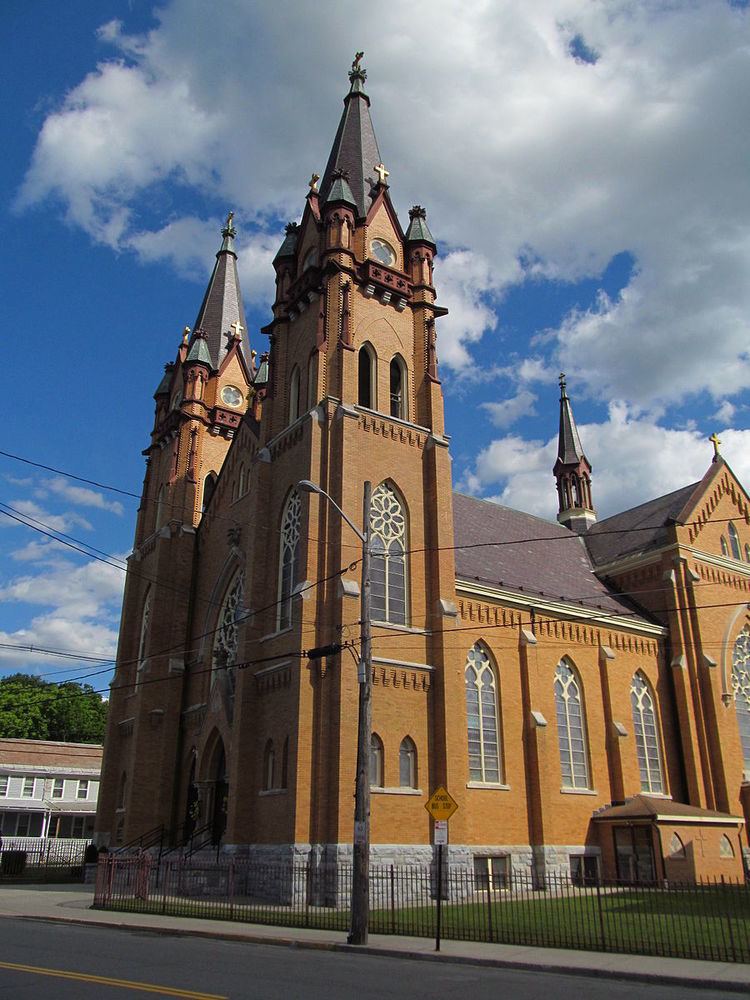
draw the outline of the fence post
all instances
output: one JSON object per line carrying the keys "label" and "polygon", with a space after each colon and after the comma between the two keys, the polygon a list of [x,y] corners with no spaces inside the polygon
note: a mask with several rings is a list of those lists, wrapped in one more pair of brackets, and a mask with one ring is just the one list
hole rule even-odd
{"label": "fence post", "polygon": [[396,874],[392,864],[391,866],[391,934],[396,934]]}
{"label": "fence post", "polygon": [[492,870],[490,866],[487,872],[486,877],[487,904],[488,924],[488,938],[490,942],[494,942],[494,935],[492,909],[492,888],[491,884],[492,878]]}
{"label": "fence post", "polygon": [[600,932],[601,950],[607,952],[607,945],[602,901],[600,880],[597,876],[596,883],[597,907],[599,920]]}
{"label": "fence post", "polygon": [[722,891],[722,907],[725,913],[728,933],[731,957],[733,962],[738,962],[734,939],[730,910],[728,903],[728,897],[726,894],[726,886],[725,877],[722,873],[721,877]]}
{"label": "fence post", "polygon": [[[170,862],[166,862],[163,880],[162,905],[161,911],[164,915],[166,912],[167,896],[169,878],[168,878]],[[161,872],[162,863],[160,860],[157,872],[157,879],[160,872]]]}

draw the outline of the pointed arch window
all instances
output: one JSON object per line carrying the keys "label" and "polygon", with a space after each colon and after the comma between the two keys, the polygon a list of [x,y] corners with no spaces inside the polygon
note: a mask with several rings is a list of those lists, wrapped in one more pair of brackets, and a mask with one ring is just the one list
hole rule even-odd
{"label": "pointed arch window", "polygon": [[152,591],[150,585],[146,592],[142,611],[137,658],[136,687],[140,684],[142,674],[146,665],[146,656],[150,631],[152,604]]}
{"label": "pointed arch window", "polygon": [[376,367],[374,354],[369,345],[363,345],[359,352],[358,359],[358,405],[374,410],[376,406],[375,377]]}
{"label": "pointed arch window", "polygon": [[293,423],[300,417],[300,373],[298,365],[293,367],[290,379],[289,400],[289,424]]}
{"label": "pointed arch window", "polygon": [[735,642],[733,649],[731,681],[739,730],[743,762],[743,769],[746,777],[750,777],[750,626],[745,626]]}
{"label": "pointed arch window", "polygon": [[729,551],[726,539],[723,534],[720,539],[721,553],[725,556],[729,556]]}
{"label": "pointed arch window", "polygon": [[165,510],[165,499],[166,489],[163,483],[158,492],[157,497],[156,513],[155,530],[157,530],[163,525]]}
{"label": "pointed arch window", "polygon": [[280,787],[284,789],[288,788],[288,774],[289,752],[289,737],[287,736],[284,741],[282,750],[281,773],[281,778]]}
{"label": "pointed arch window", "polygon": [[498,697],[496,676],[487,653],[483,646],[478,643],[469,650],[465,672],[465,683],[470,781],[498,783],[502,780],[500,751]]}
{"label": "pointed arch window", "polygon": [[728,525],[728,533],[732,557],[740,561],[742,557],[739,538],[737,530],[733,522],[730,521]]}
{"label": "pointed arch window", "polygon": [[651,688],[642,673],[638,672],[634,675],[631,685],[631,700],[636,748],[641,784],[641,791],[648,793],[664,794],[664,781],[662,760],[654,698]]}
{"label": "pointed arch window", "polygon": [[407,736],[402,740],[399,751],[399,781],[400,787],[416,789],[418,787],[417,754],[416,746],[411,738]]}
{"label": "pointed arch window", "polygon": [[683,842],[677,833],[674,833],[670,841],[669,848],[669,858],[675,860],[683,860],[686,856],[686,850]]}
{"label": "pointed arch window", "polygon": [[209,472],[204,479],[202,505],[202,513],[205,513],[208,506],[215,491],[218,476],[213,472]]}
{"label": "pointed arch window", "polygon": [[562,784],[562,788],[575,789],[590,789],[589,762],[584,709],[580,681],[575,671],[564,658],[557,666],[554,685]]}
{"label": "pointed arch window", "polygon": [[118,791],[117,802],[117,810],[124,810],[126,801],[127,779],[127,775],[124,770],[121,775]]}
{"label": "pointed arch window", "polygon": [[405,625],[407,620],[406,585],[407,580],[406,565],[406,518],[403,504],[394,488],[386,482],[379,485],[372,495],[370,524],[371,530],[371,612],[374,620],[396,624]]}
{"label": "pointed arch window", "polygon": [[370,742],[369,769],[370,786],[378,788],[384,787],[384,748],[382,740],[377,733],[372,733]]}
{"label": "pointed arch window", "polygon": [[750,544],[745,543],[745,558],[748,563],[750,563]]}
{"label": "pointed arch window", "polygon": [[263,790],[270,790],[274,788],[275,772],[275,756],[273,742],[270,738],[266,744],[264,753],[263,776]]}
{"label": "pointed arch window", "polygon": [[721,838],[719,844],[719,856],[722,858],[729,859],[734,858],[735,855],[733,846],[728,836],[725,833]]}
{"label": "pointed arch window", "polygon": [[307,380],[307,403],[308,409],[312,409],[317,404],[316,383],[316,354],[314,351],[310,356],[308,363]]}
{"label": "pointed arch window", "polygon": [[281,527],[281,537],[279,583],[278,630],[289,628],[292,622],[292,594],[298,575],[301,510],[301,498],[296,488],[290,494],[285,507]]}
{"label": "pointed arch window", "polygon": [[400,419],[407,419],[406,398],[406,367],[402,358],[398,354],[391,360],[389,373],[390,383],[390,415]]}
{"label": "pointed arch window", "polygon": [[239,570],[234,575],[225,593],[220,612],[215,635],[212,660],[213,678],[217,677],[217,671],[226,670],[230,696],[234,696],[239,639],[239,625],[244,614],[243,602],[245,581],[244,571]]}

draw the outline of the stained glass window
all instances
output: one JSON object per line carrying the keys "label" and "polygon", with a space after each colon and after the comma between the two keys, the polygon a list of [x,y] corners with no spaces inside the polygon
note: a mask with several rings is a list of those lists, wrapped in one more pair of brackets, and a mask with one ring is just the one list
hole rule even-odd
{"label": "stained glass window", "polygon": [[407,618],[406,591],[406,521],[403,506],[395,490],[384,482],[373,492],[371,506],[371,609],[373,620],[405,625]]}
{"label": "stained glass window", "polygon": [[631,685],[631,703],[636,743],[636,750],[641,782],[641,791],[660,794],[664,792],[663,772],[654,698],[648,683],[643,675],[639,672],[634,675]]}
{"label": "stained glass window", "polygon": [[244,572],[240,570],[235,574],[226,592],[219,617],[214,640],[213,657],[213,670],[226,669],[230,687],[230,694],[234,693],[238,647],[238,626],[243,616]]}
{"label": "stained glass window", "polygon": [[482,782],[498,782],[502,781],[498,724],[498,706],[496,678],[487,653],[480,644],[475,644],[468,653],[465,676],[470,780]]}
{"label": "stained glass window", "polygon": [[575,672],[564,659],[557,666],[554,684],[562,783],[563,788],[580,789],[588,789],[590,785],[585,723],[580,684]]}
{"label": "stained glass window", "polygon": [[750,627],[745,626],[734,644],[732,666],[732,686],[739,729],[743,760],[743,766],[746,773],[750,771]]}
{"label": "stained glass window", "polygon": [[400,746],[399,755],[399,762],[400,786],[407,788],[417,788],[417,756],[416,747],[413,741],[409,737],[405,737]]}
{"label": "stained glass window", "polygon": [[278,629],[290,628],[292,621],[292,596],[298,573],[301,508],[301,498],[295,489],[290,495],[286,505],[282,521],[281,536],[279,585]]}

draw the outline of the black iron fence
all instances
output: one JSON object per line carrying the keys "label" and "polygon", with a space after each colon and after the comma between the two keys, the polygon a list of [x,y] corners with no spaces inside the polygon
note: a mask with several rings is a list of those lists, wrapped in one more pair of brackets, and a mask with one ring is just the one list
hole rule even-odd
{"label": "black iron fence", "polygon": [[4,843],[0,855],[0,883],[35,882],[76,882],[84,879],[87,842],[78,840],[60,840],[51,838],[35,840],[27,839],[15,843],[8,838]]}
{"label": "black iron fence", "polygon": [[[499,883],[466,870],[444,871],[441,902],[443,938],[737,962],[750,962],[750,891],[745,884],[725,882],[575,885],[564,875],[547,876],[543,887],[526,875],[509,874]],[[346,931],[349,926],[350,866],[266,865],[240,860],[201,862],[191,859],[158,862],[146,854],[135,858],[110,857],[100,859],[94,906],[101,908]],[[370,885],[371,933],[432,937],[436,932],[438,886],[434,867],[372,867]]]}

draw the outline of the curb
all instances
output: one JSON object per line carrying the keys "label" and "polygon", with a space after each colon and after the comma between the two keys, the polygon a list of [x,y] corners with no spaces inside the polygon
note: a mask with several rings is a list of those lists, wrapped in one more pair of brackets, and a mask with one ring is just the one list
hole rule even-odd
{"label": "curb", "polygon": [[83,918],[21,914],[1,914],[0,919],[5,918],[131,931],[159,936],[193,937],[253,944],[394,958],[428,962],[437,962],[549,974],[624,981],[699,989],[710,989],[747,995],[750,990],[750,973],[744,982],[690,976],[586,967],[576,967],[552,962],[548,963],[464,955],[453,955],[440,952],[411,951],[386,947],[350,945],[344,942],[305,940],[281,936],[270,937],[251,933],[241,934],[194,928],[169,927],[122,923],[114,921],[94,921]]}

